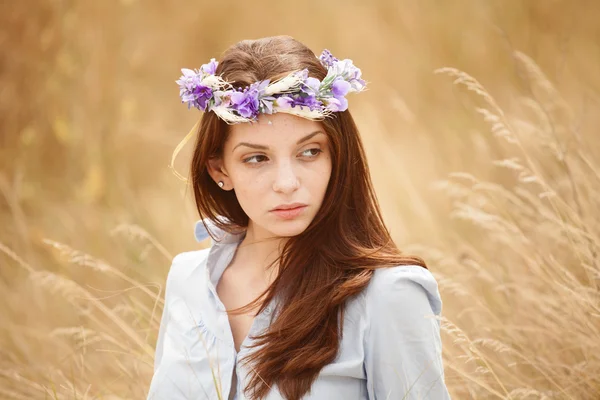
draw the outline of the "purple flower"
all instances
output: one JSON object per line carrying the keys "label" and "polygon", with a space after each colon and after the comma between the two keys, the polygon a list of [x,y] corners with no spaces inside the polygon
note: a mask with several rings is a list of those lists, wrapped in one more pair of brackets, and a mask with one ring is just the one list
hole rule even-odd
{"label": "purple flower", "polygon": [[331,89],[333,93],[336,98],[345,96],[347,94],[351,87],[350,83],[341,78],[337,78],[333,83]]}
{"label": "purple flower", "polygon": [[351,84],[339,76],[333,83],[331,87],[331,93],[334,95],[328,99],[327,104],[327,108],[332,111],[344,111],[348,108],[348,103],[345,96],[351,88]]}
{"label": "purple flower", "polygon": [[305,92],[310,93],[310,92],[314,93],[318,93],[319,91],[321,82],[316,78],[312,77],[307,77],[304,83],[304,86]]}
{"label": "purple flower", "polygon": [[359,69],[359,73],[349,81],[350,85],[351,85],[352,91],[359,92],[366,86],[366,82],[362,79],[360,79],[360,71]]}
{"label": "purple flower", "polygon": [[212,96],[213,92],[211,88],[201,85],[199,85],[194,88],[189,96],[193,97],[195,106],[205,112],[208,102]]}
{"label": "purple flower", "polygon": [[192,91],[195,87],[201,83],[201,77],[198,72],[188,69],[181,69],[183,75],[176,82],[180,87],[180,96],[184,94]]}
{"label": "purple flower", "polygon": [[231,103],[240,116],[247,118],[256,118],[259,112],[260,98],[269,82],[269,80],[259,81],[252,84],[242,91],[236,91],[231,94]]}
{"label": "purple flower", "polygon": [[292,96],[292,107],[296,106],[304,106],[308,107],[312,110],[318,109],[322,107],[322,102],[317,98],[320,94],[321,81],[316,78],[307,76],[304,83],[301,87],[301,92],[296,94]]}
{"label": "purple flower", "polygon": [[336,74],[344,78],[351,86],[351,91],[361,91],[364,87],[366,83],[361,78],[361,70],[353,65],[353,61],[349,59],[345,59],[336,63],[334,67]]}
{"label": "purple flower", "polygon": [[273,108],[275,100],[275,97],[271,96],[266,96],[268,97],[264,97],[260,98],[260,104],[259,111],[262,113],[268,114],[272,114],[273,112]]}
{"label": "purple flower", "polygon": [[226,90],[228,91],[215,91],[214,94],[215,104],[213,105],[218,106],[229,107],[231,103],[230,95],[234,92],[230,90]]}
{"label": "purple flower", "polygon": [[327,99],[327,103],[326,108],[331,111],[335,112],[344,111],[348,108],[348,103],[345,97],[340,97],[338,98],[334,97],[330,97],[332,98]]}
{"label": "purple flower", "polygon": [[300,80],[305,81],[309,78],[308,77],[309,72],[307,68],[302,69],[304,70],[297,71],[294,75],[300,79]]}
{"label": "purple flower", "polygon": [[206,110],[208,103],[212,96],[212,88],[201,84],[202,81],[200,72],[187,69],[182,69],[183,74],[177,82],[180,86],[180,95],[182,102],[186,102],[189,108],[193,106],[203,111]]}
{"label": "purple flower", "polygon": [[231,96],[231,103],[233,107],[238,113],[241,116],[247,118],[255,118],[258,113],[259,102],[257,96],[254,96],[252,92],[244,91],[246,92],[234,92]]}
{"label": "purple flower", "polygon": [[258,93],[260,97],[261,96],[264,94],[264,91],[269,84],[270,83],[270,79],[266,79],[268,80],[260,81],[256,82],[249,87],[251,89],[257,90]]}
{"label": "purple flower", "polygon": [[299,94],[288,94],[276,97],[276,106],[281,109],[286,109],[298,106],[303,107],[307,107],[311,110],[319,109],[323,107],[323,103],[317,99],[315,94],[308,94],[303,93]]}
{"label": "purple flower", "polygon": [[286,95],[287,96],[280,96],[276,98],[276,104],[278,108],[285,109],[291,108],[293,104],[293,99],[290,97]]}
{"label": "purple flower", "polygon": [[325,49],[324,49],[321,54],[319,58],[320,61],[323,66],[327,68],[333,65],[334,65],[334,63],[338,61],[338,59],[332,55],[332,54],[329,50]]}
{"label": "purple flower", "polygon": [[318,100],[317,100],[315,95],[307,95],[305,96],[299,95],[294,97],[293,98],[293,102],[292,107],[297,106],[304,106],[309,107],[311,111],[312,110],[318,109],[322,107],[322,103]]}
{"label": "purple flower", "polygon": [[218,62],[214,59],[216,58],[212,58],[210,62],[206,64],[203,64],[200,69],[206,74],[214,75],[216,72],[216,68],[217,70]]}

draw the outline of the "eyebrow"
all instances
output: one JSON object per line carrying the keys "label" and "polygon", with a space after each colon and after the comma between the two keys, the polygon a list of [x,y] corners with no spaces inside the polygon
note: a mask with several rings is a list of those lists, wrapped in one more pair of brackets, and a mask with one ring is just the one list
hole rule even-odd
{"label": "eyebrow", "polygon": [[[232,149],[232,153],[237,147],[241,146],[245,146],[256,149],[264,150],[268,150],[269,148],[270,147],[264,145],[256,144],[245,142],[240,142]],[[325,133],[321,130],[320,130],[313,132],[302,138],[295,143],[299,144],[308,140],[316,135],[320,133]]]}

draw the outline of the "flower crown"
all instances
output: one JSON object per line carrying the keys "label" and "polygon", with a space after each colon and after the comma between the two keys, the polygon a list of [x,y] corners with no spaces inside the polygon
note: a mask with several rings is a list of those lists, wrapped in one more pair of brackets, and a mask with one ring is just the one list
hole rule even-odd
{"label": "flower crown", "polygon": [[259,81],[243,88],[235,88],[216,73],[218,62],[213,58],[198,70],[182,69],[183,75],[176,82],[180,87],[180,96],[183,103],[188,103],[188,108],[195,107],[202,111],[212,111],[229,124],[235,123],[256,121],[259,113],[270,114],[277,112],[283,112],[314,120],[322,119],[334,112],[344,111],[349,107],[345,97],[348,93],[364,91],[366,84],[361,78],[361,70],[353,65],[350,59],[338,60],[326,48],[318,58],[323,66],[329,71],[323,80],[308,76],[308,69],[293,72],[285,77],[274,82],[267,80]]}

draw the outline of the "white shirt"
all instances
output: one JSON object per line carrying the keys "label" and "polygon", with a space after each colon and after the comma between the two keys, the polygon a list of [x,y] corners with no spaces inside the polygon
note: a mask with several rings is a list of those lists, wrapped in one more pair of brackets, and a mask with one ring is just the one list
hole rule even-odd
{"label": "white shirt", "polygon": [[[411,400],[424,399],[445,400],[450,398],[444,382],[439,321],[431,316],[440,315],[442,305],[436,280],[427,269],[415,265],[378,269],[364,291],[347,303],[344,317],[343,334],[337,358],[323,368],[304,399],[315,400],[343,399],[348,400],[402,399]],[[156,347],[154,372],[147,399],[181,400],[186,399],[246,399],[242,389],[248,381],[248,371],[236,362],[250,350],[246,346],[253,342],[246,336],[237,355],[225,307],[216,292],[217,284],[245,234],[232,235],[205,221],[220,240],[207,249],[181,253],[175,256],[167,278],[164,307]],[[275,298],[264,311],[255,317],[248,336],[257,334],[267,329],[274,315]],[[196,224],[196,238],[200,241],[209,236],[199,220]],[[275,384],[268,395],[267,400],[283,399]],[[237,378],[237,387],[231,387],[234,373]]]}

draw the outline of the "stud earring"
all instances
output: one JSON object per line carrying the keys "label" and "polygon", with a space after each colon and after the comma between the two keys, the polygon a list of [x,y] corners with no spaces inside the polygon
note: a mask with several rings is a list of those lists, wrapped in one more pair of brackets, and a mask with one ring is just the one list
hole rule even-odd
{"label": "stud earring", "polygon": [[218,184],[219,187],[223,188],[224,184],[224,182],[223,181],[219,181]]}
{"label": "stud earring", "polygon": [[271,125],[272,125],[272,121],[270,120],[268,120],[268,124]]}

